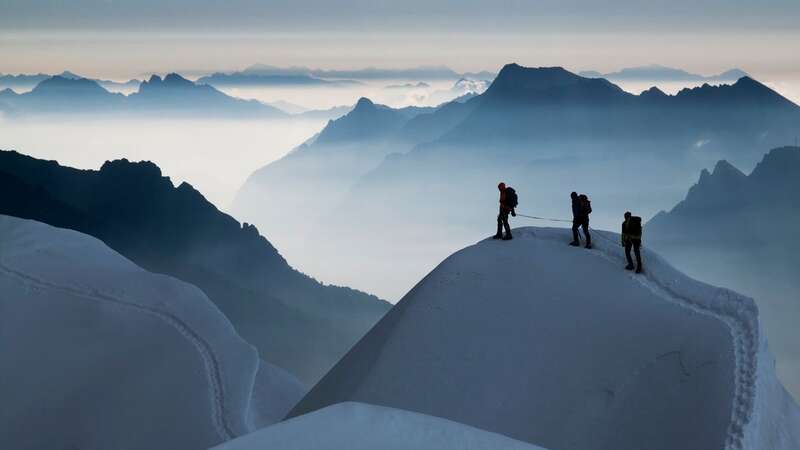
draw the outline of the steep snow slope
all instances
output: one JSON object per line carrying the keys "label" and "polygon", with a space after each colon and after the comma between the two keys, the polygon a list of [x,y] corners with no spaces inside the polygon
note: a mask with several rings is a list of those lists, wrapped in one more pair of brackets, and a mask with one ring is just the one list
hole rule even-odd
{"label": "steep snow slope", "polygon": [[521,228],[512,242],[483,241],[451,256],[407,294],[292,411],[291,417],[344,401],[358,401],[394,407],[446,418],[555,450],[578,449],[783,449],[800,449],[800,411],[774,376],[774,364],[759,331],[757,310],[752,300],[730,291],[699,283],[676,271],[656,255],[644,250],[646,275],[635,275],[623,270],[623,257],[614,234],[597,232],[595,250],[569,248],[569,230]]}
{"label": "steep snow slope", "polygon": [[254,348],[239,338],[230,323],[198,288],[163,275],[148,273],[90,236],[28,220],[0,215],[0,397],[0,446],[5,449],[140,449],[147,448],[192,449],[205,448],[279,420],[303,394],[303,386],[286,372],[260,360]]}
{"label": "steep snow slope", "polygon": [[108,161],[98,170],[79,170],[9,151],[0,151],[0,191],[7,195],[0,196],[0,213],[39,221],[92,235],[146,270],[169,275],[199,287],[235,326],[237,333],[257,348],[264,359],[289,371],[310,386],[317,382],[390,307],[388,303],[370,295],[347,288],[325,285],[292,268],[274,246],[251,225],[243,224],[219,210],[186,182],[176,186],[151,162]]}
{"label": "steep snow slope", "polygon": [[215,450],[312,450],[448,450],[544,450],[539,447],[517,441],[501,435],[480,430],[445,419],[397,409],[351,402],[334,405],[266,428],[216,447]]}

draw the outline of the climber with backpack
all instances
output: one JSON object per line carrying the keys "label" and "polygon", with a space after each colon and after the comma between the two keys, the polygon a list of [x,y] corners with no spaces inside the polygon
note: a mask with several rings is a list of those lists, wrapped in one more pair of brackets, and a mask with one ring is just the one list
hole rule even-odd
{"label": "climber with backpack", "polygon": [[[504,182],[498,183],[498,190],[500,191],[499,208],[499,213],[497,219],[497,231],[493,238],[494,239],[510,240],[513,239],[510,226],[508,220],[509,214],[516,216],[515,208],[518,206],[518,198],[514,189],[509,186],[507,187]],[[505,230],[505,235],[503,235],[503,230]]]}
{"label": "climber with backpack", "polygon": [[627,262],[626,270],[634,270],[634,267],[631,255],[631,248],[633,248],[637,264],[635,270],[636,273],[642,273],[642,263],[640,250],[642,234],[642,217],[634,216],[629,211],[624,214],[625,221],[622,223],[621,236],[621,243],[625,250]]}
{"label": "climber with backpack", "polygon": [[585,194],[578,195],[575,191],[571,193],[573,220],[572,230],[573,236],[573,240],[569,245],[576,246],[580,246],[578,229],[582,227],[586,240],[585,248],[592,249],[591,240],[591,236],[589,232],[589,216],[592,211],[591,206],[591,202]]}

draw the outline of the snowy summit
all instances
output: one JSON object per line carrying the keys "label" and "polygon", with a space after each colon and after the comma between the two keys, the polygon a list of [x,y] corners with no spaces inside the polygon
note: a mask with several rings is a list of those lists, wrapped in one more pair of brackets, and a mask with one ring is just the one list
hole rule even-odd
{"label": "snowy summit", "polygon": [[453,254],[409,292],[292,411],[290,418],[346,401],[369,403],[436,416],[550,449],[665,449],[800,449],[800,410],[775,377],[773,361],[759,327],[755,302],[734,292],[700,283],[678,272],[652,252],[644,251],[646,274],[636,275],[621,269],[625,265],[616,235],[598,231],[595,250],[569,248],[569,230],[520,228],[511,243],[487,240]]}

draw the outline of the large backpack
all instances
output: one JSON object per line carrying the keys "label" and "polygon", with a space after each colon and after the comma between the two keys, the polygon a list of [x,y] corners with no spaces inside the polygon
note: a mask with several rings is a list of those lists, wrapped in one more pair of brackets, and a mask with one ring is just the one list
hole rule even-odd
{"label": "large backpack", "polygon": [[642,236],[642,218],[638,216],[632,216],[629,221],[627,229],[627,234],[634,236]]}
{"label": "large backpack", "polygon": [[588,216],[588,215],[592,213],[591,202],[585,194],[581,194],[579,197],[582,212]]}
{"label": "large backpack", "polygon": [[518,197],[515,190],[510,187],[506,187],[505,192],[505,205],[510,208],[513,209],[518,206]]}

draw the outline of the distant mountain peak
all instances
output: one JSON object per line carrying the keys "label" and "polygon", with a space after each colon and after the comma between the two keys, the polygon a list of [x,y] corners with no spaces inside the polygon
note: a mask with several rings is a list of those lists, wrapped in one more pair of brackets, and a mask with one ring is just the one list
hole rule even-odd
{"label": "distant mountain peak", "polygon": [[365,97],[361,97],[357,102],[354,108],[354,110],[358,110],[371,109],[375,108],[376,105],[369,99]]}
{"label": "distant mountain peak", "polygon": [[794,146],[786,146],[773,149],[765,155],[761,162],[758,163],[751,174],[751,178],[762,179],[787,178],[788,173],[795,177],[800,170],[800,147]]}
{"label": "distant mountain peak", "polygon": [[193,85],[194,83],[187,79],[176,73],[170,73],[165,76],[164,80],[163,80],[165,84],[176,85]]}
{"label": "distant mountain peak", "polygon": [[112,173],[116,175],[126,174],[133,175],[141,179],[156,178],[160,179],[162,175],[161,169],[154,163],[150,161],[140,161],[136,162],[130,161],[125,158],[116,160],[107,161],[101,166],[100,171],[102,173]]}
{"label": "distant mountain peak", "polygon": [[659,64],[650,64],[641,66],[623,68],[615,72],[603,73],[595,71],[585,71],[579,72],[579,75],[591,78],[605,78],[614,81],[658,81],[691,82],[708,81],[717,82],[734,81],[748,74],[740,69],[731,69],[719,74],[707,76],[688,72],[685,70],[666,66]]}
{"label": "distant mountain peak", "polygon": [[529,68],[523,67],[515,63],[511,63],[504,66],[500,71],[491,86],[489,90],[542,90],[574,83],[583,78],[568,71],[561,67],[549,67]]}
{"label": "distant mountain peak", "polygon": [[83,78],[67,78],[57,75],[41,81],[33,90],[33,92],[40,93],[58,91],[62,91],[66,89],[72,90],[93,91],[99,93],[108,93],[96,81]]}
{"label": "distant mountain peak", "polygon": [[548,100],[569,98],[573,101],[580,102],[605,101],[630,96],[620,88],[604,79],[598,78],[586,78],[575,74],[561,67],[542,67],[534,68],[522,67],[514,62],[503,67],[493,82],[487,90],[485,95],[490,98],[498,96],[510,101],[525,103],[534,103]]}
{"label": "distant mountain peak", "polygon": [[176,86],[192,86],[195,84],[193,82],[187,79],[176,73],[168,73],[163,79],[158,75],[154,74],[145,82],[142,84],[153,85],[160,85],[173,87]]}
{"label": "distant mountain peak", "polygon": [[766,88],[766,86],[754,79],[747,75],[746,75],[739,78],[733,85],[734,86],[744,87],[761,88]]}
{"label": "distant mountain peak", "polygon": [[647,98],[665,98],[669,96],[661,90],[658,87],[654,86],[644,91],[640,95],[640,97]]}
{"label": "distant mountain peak", "polygon": [[[716,164],[713,170],[710,172],[706,169],[702,169],[697,185],[702,187],[710,185],[723,186],[732,186],[746,179],[746,175],[726,160],[719,160]],[[690,189],[690,196],[692,192]]]}
{"label": "distant mountain peak", "polygon": [[67,70],[66,70],[61,73],[58,76],[69,79],[78,79],[85,78],[81,76]]}
{"label": "distant mountain peak", "polygon": [[741,178],[746,177],[746,175],[726,160],[719,160],[715,166],[713,171],[712,176],[717,177],[722,177]]}
{"label": "distant mountain peak", "polygon": [[715,77],[721,79],[733,80],[737,80],[743,77],[749,77],[749,75],[744,71],[738,68],[734,68],[721,73]]}

